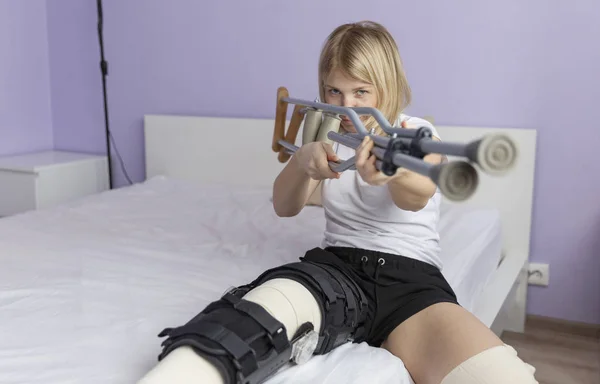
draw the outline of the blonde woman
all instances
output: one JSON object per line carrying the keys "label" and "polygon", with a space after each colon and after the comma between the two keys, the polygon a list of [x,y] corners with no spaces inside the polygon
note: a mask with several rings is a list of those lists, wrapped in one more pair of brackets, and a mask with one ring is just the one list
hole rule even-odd
{"label": "blonde woman", "polygon": [[[368,333],[363,339],[372,345],[385,348],[402,360],[417,384],[534,383],[533,368],[521,361],[512,348],[506,345],[474,316],[458,304],[454,293],[441,273],[437,228],[440,196],[433,181],[421,175],[401,168],[390,178],[375,168],[375,156],[369,154],[374,142],[366,138],[356,150],[334,143],[315,142],[302,146],[276,180],[274,186],[274,208],[280,216],[294,216],[300,211],[318,184],[322,180],[321,198],[327,221],[322,251],[310,259],[318,262],[320,257],[341,266],[355,279],[369,298]],[[326,41],[321,54],[318,74],[320,98],[325,103],[348,107],[374,107],[380,109],[392,125],[412,128],[425,125],[432,129],[435,141],[441,139],[434,127],[425,120],[407,116],[402,113],[411,100],[411,93],[394,38],[382,25],[372,22],[361,22],[342,25],[335,29]],[[356,170],[338,174],[331,171],[327,160],[346,159],[356,154]],[[342,117],[341,128],[347,132],[357,132],[349,118]],[[433,164],[443,160],[439,154],[428,154],[424,160]],[[367,128],[379,128],[373,118],[362,117]]]}
{"label": "blonde woman", "polygon": [[[346,342],[365,342],[374,347],[382,347],[402,360],[416,384],[535,384],[534,369],[519,359],[513,349],[506,345],[476,318],[458,304],[455,294],[442,274],[437,230],[440,196],[434,183],[426,177],[401,168],[390,178],[375,168],[375,157],[369,154],[373,144],[367,137],[357,149],[317,142],[305,144],[294,154],[273,183],[273,205],[276,213],[283,217],[295,216],[302,210],[320,183],[326,222],[323,244],[307,252],[301,261],[270,269],[250,283],[224,295],[183,326],[162,331],[161,336],[168,336],[159,363],[140,383],[147,384],[209,384],[260,383],[267,379],[289,360],[306,361],[313,354],[325,354]],[[437,141],[441,139],[434,127],[425,120],[407,116],[402,112],[411,101],[411,93],[394,39],[384,27],[373,21],[340,25],[328,38],[321,53],[318,70],[320,100],[326,103],[350,107],[376,107],[394,124],[408,129],[427,124]],[[356,171],[332,173],[327,161],[356,156]],[[351,121],[342,116],[341,128],[348,132],[356,132]],[[429,154],[423,159],[434,164],[443,160],[438,154]],[[363,124],[380,132],[374,119],[366,118]]]}

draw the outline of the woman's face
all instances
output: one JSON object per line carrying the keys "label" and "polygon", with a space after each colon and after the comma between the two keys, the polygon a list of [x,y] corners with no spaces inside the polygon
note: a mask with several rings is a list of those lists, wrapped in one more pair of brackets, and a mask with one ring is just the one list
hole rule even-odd
{"label": "woman's face", "polygon": [[[329,74],[325,81],[324,87],[325,93],[325,103],[346,107],[377,107],[377,97],[375,87],[371,84],[350,78],[343,72],[336,69]],[[346,131],[353,133],[357,132],[351,120],[347,117],[342,115],[341,127]],[[359,115],[363,122],[369,118],[369,115]]]}

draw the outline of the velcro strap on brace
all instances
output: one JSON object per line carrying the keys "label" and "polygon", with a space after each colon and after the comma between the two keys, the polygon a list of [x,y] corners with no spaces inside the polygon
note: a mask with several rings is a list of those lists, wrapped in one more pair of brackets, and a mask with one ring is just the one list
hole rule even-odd
{"label": "velcro strap on brace", "polygon": [[[203,322],[201,327],[197,327],[192,324],[188,324],[171,330],[168,334],[169,338],[176,339],[181,337],[202,336],[218,344],[232,356],[235,367],[241,371],[243,376],[248,376],[258,368],[258,363],[252,350],[246,342],[226,328],[219,324],[211,322]],[[205,351],[201,344],[197,344],[193,343],[192,345]]]}
{"label": "velcro strap on brace", "polygon": [[213,363],[227,379],[226,383],[258,384],[290,360],[292,351],[284,325],[274,318],[260,305],[250,301],[244,300],[233,293],[226,293],[221,299],[210,304],[200,313],[184,325],[176,328],[167,328],[160,333],[159,337],[169,336],[162,344],[163,350],[159,357],[160,361],[176,348],[186,345],[192,347],[197,353]]}
{"label": "velcro strap on brace", "polygon": [[289,344],[285,330],[284,325],[272,316],[260,305],[251,301],[244,300],[237,296],[231,293],[226,293],[222,298],[232,304],[234,308],[249,315],[262,326],[275,349],[279,353],[283,353],[288,348]]}

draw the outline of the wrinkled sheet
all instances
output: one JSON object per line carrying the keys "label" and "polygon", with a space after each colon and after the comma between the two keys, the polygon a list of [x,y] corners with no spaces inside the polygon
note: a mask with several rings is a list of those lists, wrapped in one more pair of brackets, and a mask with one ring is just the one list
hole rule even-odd
{"label": "wrinkled sheet", "polygon": [[[322,209],[308,206],[295,218],[280,219],[274,215],[270,200],[270,190],[258,188],[231,189],[220,186],[204,186],[163,178],[156,178],[143,183],[95,195],[57,208],[30,212],[0,220],[0,382],[4,384],[134,383],[156,364],[161,340],[156,335],[165,327],[182,325],[230,287],[246,283],[268,268],[298,259],[308,249],[320,244],[324,221]],[[267,383],[413,383],[402,362],[384,350],[361,344],[348,344],[324,356],[318,356],[301,366],[287,367]],[[493,245],[495,215],[480,211],[479,224],[462,223],[464,214],[446,216],[452,221],[440,226],[452,236],[442,239],[449,263],[444,272],[464,303],[472,302],[493,270],[493,260],[500,256]],[[466,246],[475,238],[481,238],[480,245]],[[467,236],[456,235],[468,230]]]}

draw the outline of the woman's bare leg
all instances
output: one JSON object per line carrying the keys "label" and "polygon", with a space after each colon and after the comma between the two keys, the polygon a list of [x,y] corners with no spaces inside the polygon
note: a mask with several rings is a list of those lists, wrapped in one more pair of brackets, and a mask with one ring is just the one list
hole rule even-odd
{"label": "woman's bare leg", "polygon": [[[485,375],[485,365],[478,360],[472,359],[476,356],[483,357],[482,352],[487,351],[495,347],[505,347],[504,343],[487,327],[472,314],[460,306],[450,303],[440,303],[429,307],[414,315],[396,328],[381,346],[401,359],[407,368],[416,384],[440,384],[452,372],[454,376],[460,374],[456,368],[471,358],[469,369],[475,368],[481,374]],[[514,368],[525,381],[520,379],[514,384],[529,383],[536,383],[532,375],[533,368],[521,362],[514,355],[503,359],[502,364],[509,364],[511,369]],[[493,383],[489,381],[479,381],[471,374],[467,374],[472,381],[468,383]],[[485,355],[485,359],[496,358],[491,355]],[[491,376],[499,373],[490,372]],[[501,376],[498,382],[503,382]]]}

